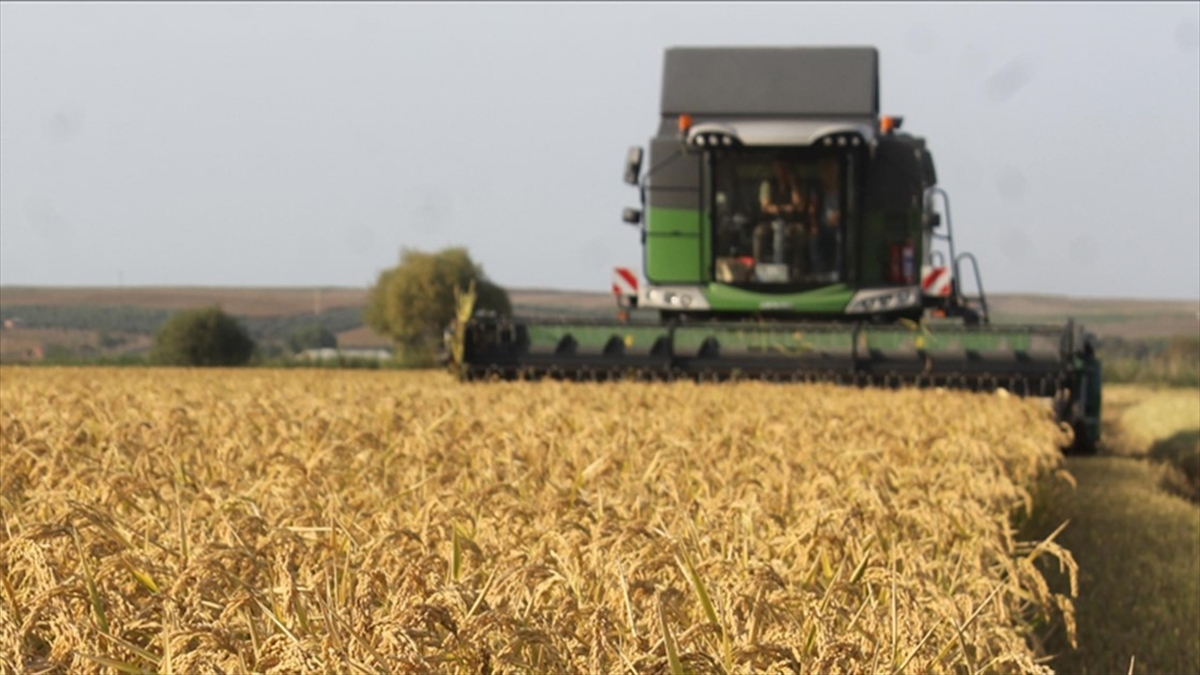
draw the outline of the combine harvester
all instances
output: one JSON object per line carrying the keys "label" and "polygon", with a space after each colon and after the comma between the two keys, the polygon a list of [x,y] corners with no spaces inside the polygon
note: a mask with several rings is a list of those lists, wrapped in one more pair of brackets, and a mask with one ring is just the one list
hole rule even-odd
{"label": "combine harvester", "polygon": [[[456,368],[463,379],[695,379],[713,381],[742,378],[889,387],[940,387],[1052,398],[1058,416],[1075,429],[1076,451],[1093,452],[1099,437],[1101,369],[1090,337],[1071,321],[1064,326],[992,325],[975,257],[955,250],[947,193],[937,186],[933,160],[924,139],[900,131],[902,118],[879,115],[878,52],[872,48],[674,48],[666,51],[659,127],[649,146],[649,164],[643,175],[641,147],[629,149],[624,181],[639,188],[642,209],[626,208],[623,220],[641,229],[644,281],[626,267],[613,270],[618,316],[609,321],[523,319],[471,315],[468,305],[451,336]],[[962,270],[971,271],[976,295],[964,294]],[[655,321],[631,320],[629,311],[658,313]]]}

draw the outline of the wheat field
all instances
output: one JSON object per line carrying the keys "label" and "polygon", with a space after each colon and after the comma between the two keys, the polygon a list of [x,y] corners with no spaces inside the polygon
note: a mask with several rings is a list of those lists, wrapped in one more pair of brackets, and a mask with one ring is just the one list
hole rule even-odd
{"label": "wheat field", "polygon": [[1013,522],[1031,509],[1038,481],[1060,471],[1063,434],[1044,404],[999,394],[873,390],[761,383],[691,384],[458,383],[443,373],[323,371],[0,368],[0,577],[0,671],[39,673],[669,673],[1052,672],[1037,648],[1046,631],[1072,627],[1072,600],[1050,593],[1034,561],[1047,555],[1074,576],[1072,556],[1051,541],[1019,542]]}

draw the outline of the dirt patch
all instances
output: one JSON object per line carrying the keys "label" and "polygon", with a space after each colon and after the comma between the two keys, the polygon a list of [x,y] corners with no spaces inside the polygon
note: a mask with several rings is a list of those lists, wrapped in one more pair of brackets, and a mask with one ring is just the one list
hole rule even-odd
{"label": "dirt patch", "polygon": [[[1069,521],[1058,541],[1074,555],[1079,567],[1079,594],[1075,602],[1079,649],[1072,649],[1061,634],[1052,638],[1047,648],[1061,655],[1049,664],[1058,673],[1200,673],[1200,572],[1200,519],[1195,506],[1161,489],[1161,472],[1155,464],[1127,456],[1069,457],[1067,467],[1077,485],[1057,493],[1042,521],[1045,532]],[[1067,589],[1068,581],[1050,569],[1051,588]]]}

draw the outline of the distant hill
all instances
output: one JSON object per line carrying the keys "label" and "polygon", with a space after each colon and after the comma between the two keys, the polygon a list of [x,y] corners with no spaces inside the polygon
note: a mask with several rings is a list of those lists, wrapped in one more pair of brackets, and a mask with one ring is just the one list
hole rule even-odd
{"label": "distant hill", "polygon": [[258,288],[192,287],[89,287],[85,288],[0,286],[0,307],[19,306],[76,306],[109,307],[124,306],[151,309],[175,310],[217,304],[230,313],[248,316],[275,316],[315,312],[338,307],[363,307],[368,290],[353,288]]}
{"label": "distant hill", "polygon": [[1060,323],[1072,317],[1100,337],[1112,337],[1130,340],[1183,336],[1194,337],[1200,335],[1200,301],[1074,298],[1055,295],[1013,295],[988,297],[994,323]]}

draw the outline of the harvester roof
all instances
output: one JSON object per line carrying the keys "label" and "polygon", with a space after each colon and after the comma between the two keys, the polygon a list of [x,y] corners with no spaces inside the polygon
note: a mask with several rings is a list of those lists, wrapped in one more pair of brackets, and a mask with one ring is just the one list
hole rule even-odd
{"label": "harvester roof", "polygon": [[879,111],[878,52],[872,47],[677,47],[666,50],[660,113],[665,117],[685,114],[709,116],[769,116],[774,117],[875,118]]}

